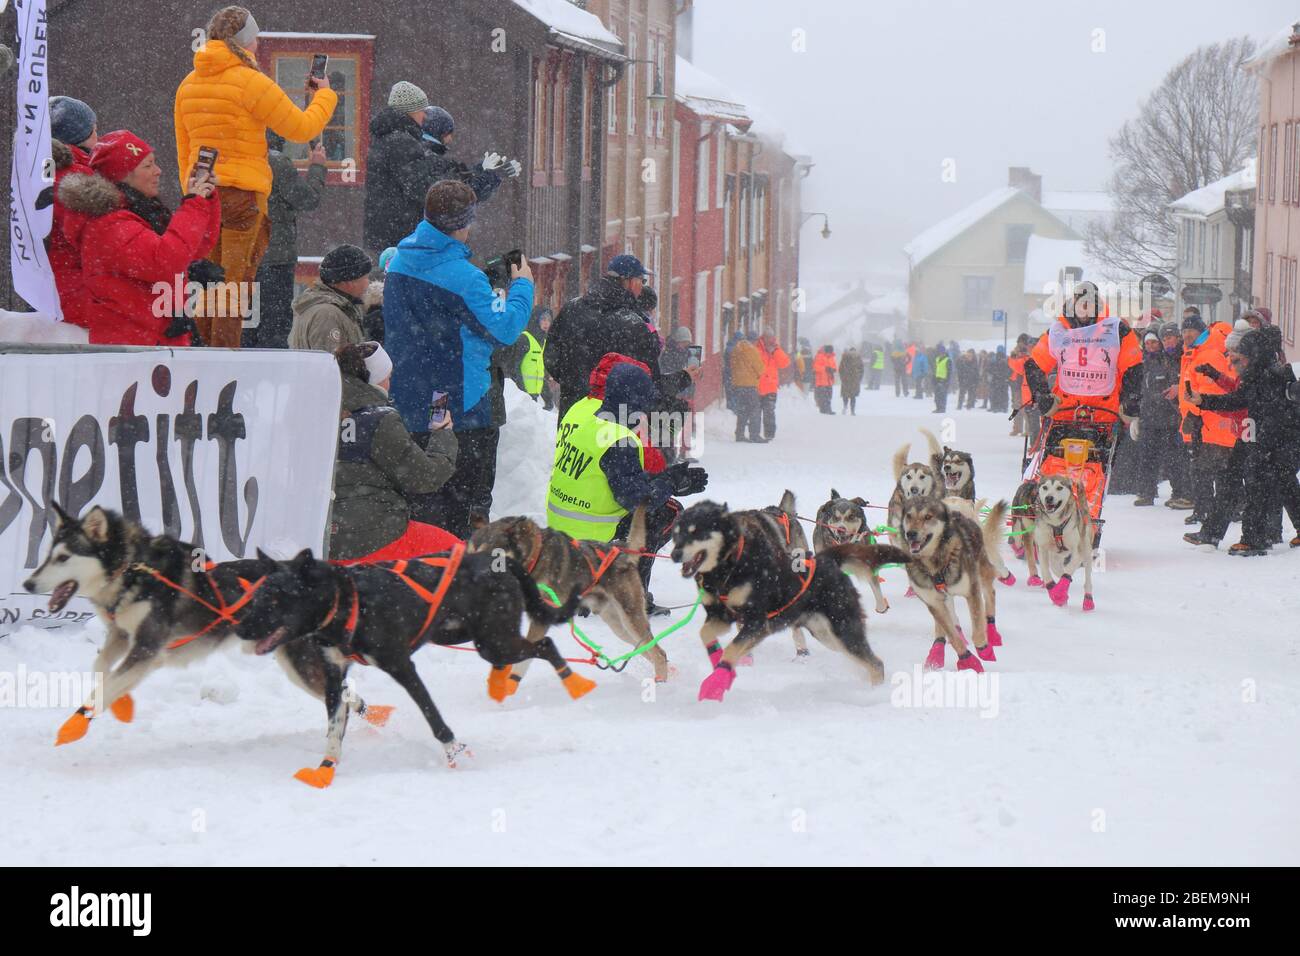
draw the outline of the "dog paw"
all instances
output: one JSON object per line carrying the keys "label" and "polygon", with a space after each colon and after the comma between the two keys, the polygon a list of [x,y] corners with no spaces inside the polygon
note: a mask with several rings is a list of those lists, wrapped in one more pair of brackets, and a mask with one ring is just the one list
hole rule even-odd
{"label": "dog paw", "polygon": [[996,647],[1002,646],[1002,638],[994,622],[991,621],[987,623],[986,632],[987,642],[989,646]]}
{"label": "dog paw", "polygon": [[976,652],[979,658],[984,661],[996,661],[996,658],[993,646],[986,644],[984,647],[978,648]]}
{"label": "dog paw", "polygon": [[876,613],[882,615],[888,612],[890,608],[890,606],[887,600],[883,600],[877,604],[875,608]]}
{"label": "dog paw", "polygon": [[126,723],[132,722],[134,715],[134,703],[130,694],[124,694],[111,703],[110,709],[115,718],[121,722]]}
{"label": "dog paw", "polygon": [[932,645],[930,650],[926,658],[924,666],[925,670],[942,670],[945,662],[945,643],[941,641],[936,641]]}
{"label": "dog paw", "polygon": [[1017,580],[1014,574],[1009,571],[1006,576],[998,579],[999,582],[1005,586],[1010,587],[1014,586]]}
{"label": "dog paw", "polygon": [[328,759],[323,761],[319,767],[301,769],[294,774],[294,778],[308,785],[318,789],[325,789],[332,784],[335,772],[335,764]]}
{"label": "dog paw", "polygon": [[461,743],[454,740],[444,746],[445,758],[448,769],[454,770],[459,768],[458,760],[465,759],[474,759],[474,754],[467,744]]}
{"label": "dog paw", "polygon": [[1095,603],[1092,594],[1085,594],[1083,601],[1082,608],[1085,612],[1093,611],[1095,608]]}
{"label": "dog paw", "polygon": [[737,663],[737,666],[746,667],[750,667],[754,666],[754,657],[750,654],[746,654],[741,657]]}
{"label": "dog paw", "polygon": [[699,691],[698,700],[707,700],[722,701],[726,693],[731,687],[735,679],[735,671],[729,667],[719,665],[702,683]]}
{"label": "dog paw", "polygon": [[488,696],[498,703],[502,702],[513,692],[509,678],[512,669],[510,665],[495,667],[491,670],[487,682]]}
{"label": "dog paw", "polygon": [[1030,576],[1027,580],[1026,584],[1030,587],[1044,587],[1044,581],[1036,574]]}
{"label": "dog paw", "polygon": [[1049,588],[1049,596],[1053,604],[1059,607],[1063,607],[1068,603],[1069,595],[1070,581],[1066,578],[1062,578],[1056,584]]}
{"label": "dog paw", "polygon": [[655,676],[655,683],[666,683],[679,677],[679,669],[674,665],[669,662],[666,666],[663,676]]}
{"label": "dog paw", "polygon": [[957,671],[969,670],[978,673],[983,673],[984,669],[978,657],[968,652],[964,657],[959,658],[957,665]]}
{"label": "dog paw", "polygon": [[382,727],[386,725],[392,713],[396,708],[392,705],[366,705],[364,712],[361,715],[364,720],[373,726],[378,727]]}
{"label": "dog paw", "polygon": [[57,733],[55,747],[71,743],[81,739],[87,733],[92,718],[86,708],[82,707],[64,722]]}
{"label": "dog paw", "polygon": [[597,686],[595,682],[572,672],[562,679],[563,683],[571,698],[575,700],[580,698],[591,691]]}

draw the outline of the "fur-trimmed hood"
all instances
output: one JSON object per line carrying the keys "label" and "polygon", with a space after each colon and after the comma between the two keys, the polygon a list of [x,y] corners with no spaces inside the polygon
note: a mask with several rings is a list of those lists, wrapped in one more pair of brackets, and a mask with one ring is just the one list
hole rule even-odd
{"label": "fur-trimmed hood", "polygon": [[56,138],[51,138],[51,154],[56,170],[66,169],[78,161],[72,147]]}
{"label": "fur-trimmed hood", "polygon": [[381,280],[372,280],[369,284],[363,295],[363,308],[366,310],[377,307],[383,307],[384,287],[384,282]]}
{"label": "fur-trimmed hood", "polygon": [[70,173],[61,180],[58,190],[58,200],[67,210],[93,218],[98,218],[117,210],[124,205],[124,197],[116,185],[104,177],[97,174]]}

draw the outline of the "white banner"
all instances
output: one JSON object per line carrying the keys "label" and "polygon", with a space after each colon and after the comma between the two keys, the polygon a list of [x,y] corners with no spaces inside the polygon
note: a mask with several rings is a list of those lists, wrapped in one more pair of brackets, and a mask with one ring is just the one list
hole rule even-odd
{"label": "white banner", "polygon": [[54,166],[51,158],[48,73],[49,51],[46,0],[14,0],[17,15],[18,71],[16,86],[16,121],[12,153],[10,239],[13,289],[39,314],[56,319],[62,317],[54,276],[44,244],[52,225],[52,206],[47,202],[43,208],[37,209],[39,194],[54,183]]}
{"label": "white banner", "polygon": [[335,359],[326,352],[184,349],[0,351],[0,636],[27,624],[46,626],[85,622],[92,615],[89,603],[77,598],[55,616],[46,611],[47,597],[27,595],[20,586],[47,551],[55,519],[51,501],[78,515],[94,503],[116,510],[155,533],[166,532],[201,549],[213,562],[254,555],[257,547],[285,557],[309,546],[319,555],[326,530],[339,419],[340,379]]}

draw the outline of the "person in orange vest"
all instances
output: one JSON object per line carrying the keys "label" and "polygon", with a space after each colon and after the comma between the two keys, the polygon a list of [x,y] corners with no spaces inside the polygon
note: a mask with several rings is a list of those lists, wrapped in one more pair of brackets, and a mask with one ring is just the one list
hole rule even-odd
{"label": "person in orange vest", "polygon": [[835,414],[832,407],[832,395],[835,376],[838,368],[833,346],[827,344],[818,352],[814,361],[814,393],[817,406],[821,413],[831,415]]}
{"label": "person in orange vest", "polygon": [[1193,512],[1184,520],[1186,524],[1202,523],[1210,517],[1216,498],[1229,500],[1240,491],[1244,450],[1234,455],[1245,411],[1210,411],[1193,404],[1189,399],[1191,393],[1223,395],[1236,389],[1236,376],[1228,358],[1226,340],[1233,327],[1226,322],[1207,327],[1199,312],[1189,311],[1181,324],[1184,346],[1181,362],[1178,398],[1184,439],[1190,445]]}
{"label": "person in orange vest", "polygon": [[909,385],[912,381],[914,372],[914,362],[917,350],[916,343],[909,343],[905,350],[906,354],[905,365],[905,375],[902,385],[902,393],[904,397],[908,397],[909,393]]}
{"label": "person in orange vest", "polygon": [[764,328],[763,334],[758,343],[758,349],[764,363],[764,370],[759,379],[758,390],[760,409],[762,414],[763,438],[768,441],[775,437],[776,429],[775,411],[780,380],[780,372],[791,365],[791,360],[778,343],[774,330],[770,326]]}

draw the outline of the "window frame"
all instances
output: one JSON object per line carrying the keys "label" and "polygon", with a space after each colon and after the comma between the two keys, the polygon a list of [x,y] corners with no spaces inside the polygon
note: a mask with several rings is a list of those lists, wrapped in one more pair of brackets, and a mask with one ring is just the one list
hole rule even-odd
{"label": "window frame", "polygon": [[711,136],[697,137],[696,150],[696,191],[694,207],[694,212],[706,212],[709,208],[710,199],[709,194],[711,182],[713,178],[710,166],[711,154]]}
{"label": "window frame", "polygon": [[1276,188],[1278,159],[1277,155],[1278,135],[1278,123],[1272,123],[1270,130],[1270,144],[1269,148],[1270,154],[1269,199],[1270,204],[1276,204]]}
{"label": "window frame", "polygon": [[[372,117],[371,87],[373,83],[375,38],[367,35],[339,35],[327,34],[283,36],[265,32],[259,38],[256,60],[260,69],[274,82],[277,74],[276,61],[281,58],[302,58],[309,63],[315,53],[325,53],[332,59],[351,59],[356,61],[356,89],[345,92],[355,103],[355,139],[353,155],[342,162],[327,161],[326,185],[364,187],[366,179],[366,160],[369,124]],[[311,165],[307,159],[294,159],[296,170],[305,171]],[[285,91],[297,106],[299,102],[293,91]],[[354,159],[354,166],[350,168],[344,165],[347,159]]]}

